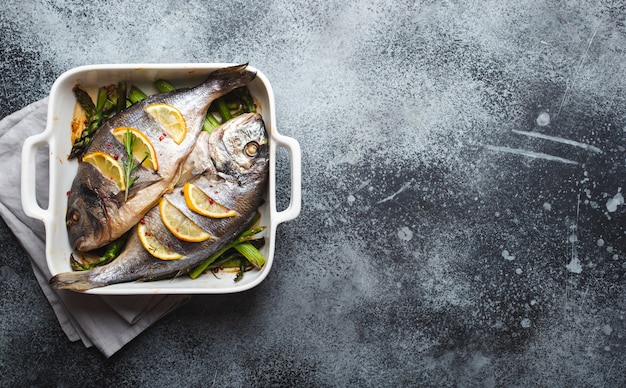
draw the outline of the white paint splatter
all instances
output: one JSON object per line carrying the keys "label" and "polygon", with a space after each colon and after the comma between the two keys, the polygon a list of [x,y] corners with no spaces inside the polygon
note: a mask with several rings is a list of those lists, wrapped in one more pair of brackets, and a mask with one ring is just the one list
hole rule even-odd
{"label": "white paint splatter", "polygon": [[469,364],[474,372],[476,373],[480,370],[487,366],[491,363],[491,358],[487,357],[480,353],[475,353],[472,357]]}
{"label": "white paint splatter", "polygon": [[398,231],[398,238],[403,241],[410,241],[413,237],[413,233],[407,226],[400,228]]}
{"label": "white paint splatter", "polygon": [[576,256],[571,259],[570,263],[566,265],[567,270],[573,273],[580,274],[582,271],[582,266],[580,261],[577,256]]}
{"label": "white paint splatter", "polygon": [[556,142],[580,148],[597,153],[604,153],[600,148],[584,143],[564,138],[547,135],[537,132],[522,131],[518,130],[513,130],[513,133],[526,136],[533,137]]}
{"label": "white paint splatter", "polygon": [[489,145],[484,145],[485,148],[493,151],[513,154],[539,159],[558,162],[571,165],[578,165],[579,163],[572,160],[551,155],[539,152],[530,151],[522,149],[518,149],[506,147]]}
{"label": "white paint splatter", "polygon": [[550,117],[549,113],[544,111],[545,112],[541,112],[536,119],[536,121],[537,125],[542,126],[546,126],[550,124]]}
{"label": "white paint splatter", "polygon": [[607,210],[610,212],[615,212],[617,209],[617,207],[624,204],[624,197],[621,192],[617,191],[619,192],[613,196],[614,197],[608,199],[606,205]]}
{"label": "white paint splatter", "polygon": [[410,182],[405,182],[405,184],[397,191],[391,195],[385,198],[384,198],[378,202],[379,204],[382,203],[393,200],[396,196],[406,190],[411,187],[412,181],[408,181]]}
{"label": "white paint splatter", "polygon": [[515,256],[510,254],[511,253],[507,250],[505,248],[502,252],[502,257],[507,260],[510,261],[514,260],[515,258]]}

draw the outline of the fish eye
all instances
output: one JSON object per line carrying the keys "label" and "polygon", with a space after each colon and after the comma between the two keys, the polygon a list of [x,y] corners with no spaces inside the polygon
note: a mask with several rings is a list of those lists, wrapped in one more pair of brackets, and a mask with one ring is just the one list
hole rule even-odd
{"label": "fish eye", "polygon": [[69,226],[74,225],[78,223],[80,219],[80,213],[75,210],[73,210],[69,215],[69,216],[67,219],[66,224]]}
{"label": "fish eye", "polygon": [[252,141],[248,143],[247,143],[244,148],[244,152],[250,157],[254,157],[258,154],[258,150],[260,146],[259,143],[255,142],[256,141]]}

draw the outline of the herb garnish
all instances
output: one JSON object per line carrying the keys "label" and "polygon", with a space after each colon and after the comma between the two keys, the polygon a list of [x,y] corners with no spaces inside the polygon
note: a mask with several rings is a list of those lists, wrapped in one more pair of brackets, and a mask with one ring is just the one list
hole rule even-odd
{"label": "herb garnish", "polygon": [[124,171],[125,193],[125,202],[128,198],[129,188],[133,185],[137,178],[138,177],[131,177],[131,175],[135,170],[141,166],[145,160],[149,157],[149,153],[146,152],[146,154],[139,164],[135,164],[135,160],[133,155],[133,151],[135,143],[137,138],[127,126],[123,139],[123,143],[125,150],[126,154],[126,158],[122,162],[122,166]]}

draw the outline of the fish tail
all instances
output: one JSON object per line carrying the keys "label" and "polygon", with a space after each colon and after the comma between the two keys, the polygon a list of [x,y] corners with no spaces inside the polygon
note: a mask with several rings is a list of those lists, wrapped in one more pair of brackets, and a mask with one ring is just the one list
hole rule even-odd
{"label": "fish tail", "polygon": [[75,272],[70,272],[60,273],[52,277],[49,282],[52,288],[57,289],[64,289],[78,291],[85,291],[102,285],[93,281],[90,271],[77,271]]}
{"label": "fish tail", "polygon": [[211,73],[209,79],[205,84],[210,84],[211,87],[220,94],[225,94],[235,89],[246,85],[256,77],[256,72],[254,72],[247,70],[248,63],[242,64],[219,69]]}

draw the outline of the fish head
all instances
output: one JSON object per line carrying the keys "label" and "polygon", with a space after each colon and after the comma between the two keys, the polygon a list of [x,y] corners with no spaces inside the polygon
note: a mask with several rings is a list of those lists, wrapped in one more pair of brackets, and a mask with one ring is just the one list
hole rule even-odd
{"label": "fish head", "polygon": [[68,198],[68,207],[66,215],[66,225],[70,244],[73,249],[81,251],[85,250],[89,250],[102,245],[109,241],[110,233],[106,213],[106,208],[102,198],[97,189],[91,186],[87,180],[86,184],[79,184],[84,182],[77,179],[70,192]]}
{"label": "fish head", "polygon": [[212,135],[214,135],[212,151],[212,158],[217,171],[228,175],[237,176],[247,175],[251,173],[265,173],[268,160],[268,137],[262,117],[257,113],[247,113],[234,118],[216,129]]}

